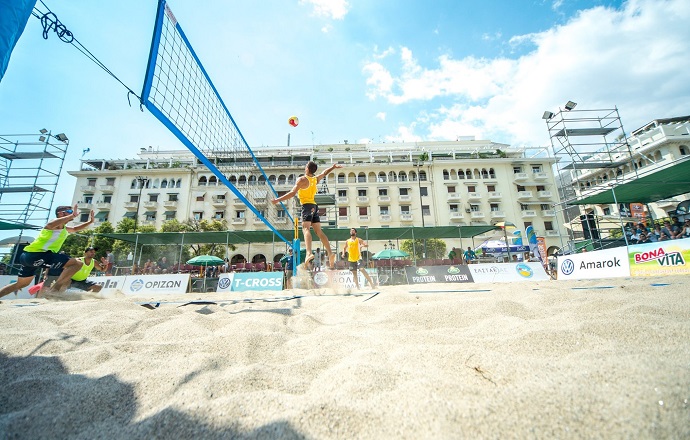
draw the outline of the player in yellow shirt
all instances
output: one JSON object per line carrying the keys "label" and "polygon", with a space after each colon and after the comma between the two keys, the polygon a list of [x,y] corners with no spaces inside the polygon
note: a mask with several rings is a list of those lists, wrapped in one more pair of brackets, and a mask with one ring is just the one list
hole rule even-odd
{"label": "player in yellow shirt", "polygon": [[103,286],[88,280],[87,279],[95,266],[99,271],[106,272],[108,265],[108,261],[105,257],[101,257],[101,261],[99,262],[95,260],[95,256],[97,249],[93,247],[87,247],[82,258],[76,259],[84,264],[82,266],[72,277],[70,287],[72,287],[91,292],[99,292]]}
{"label": "player in yellow shirt", "polygon": [[329,241],[322,229],[318,212],[319,208],[315,201],[315,197],[318,187],[318,182],[325,177],[336,168],[342,168],[342,165],[334,164],[319,174],[313,175],[317,170],[318,166],[315,162],[309,161],[305,167],[305,175],[299,177],[291,191],[271,201],[274,204],[287,200],[297,195],[302,206],[301,218],[302,222],[302,228],[306,250],[305,266],[315,257],[312,253],[312,241],[311,228],[313,228],[323,245],[328,254],[329,264],[329,269],[334,269],[335,259],[335,255],[331,249]]}
{"label": "player in yellow shirt", "polygon": [[346,254],[349,263],[349,267],[352,273],[355,286],[359,289],[358,275],[357,273],[358,269],[361,272],[368,282],[370,287],[377,287],[368,273],[362,265],[360,261],[361,257],[361,248],[368,247],[368,244],[361,239],[357,237],[357,233],[355,228],[351,228],[350,233],[350,238],[345,243],[342,253],[342,257],[345,258]]}

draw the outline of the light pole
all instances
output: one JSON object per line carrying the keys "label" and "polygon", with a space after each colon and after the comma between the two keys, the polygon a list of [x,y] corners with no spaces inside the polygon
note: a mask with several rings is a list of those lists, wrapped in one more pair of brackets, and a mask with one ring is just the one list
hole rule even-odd
{"label": "light pole", "polygon": [[[420,173],[422,162],[425,158],[425,153],[420,156],[419,160],[415,164],[417,171],[417,177],[419,192],[420,208],[422,224],[422,228],[425,228],[424,207],[422,198],[421,183],[421,177]],[[423,257],[427,259],[427,254],[426,237],[423,240]]]}
{"label": "light pole", "polygon": [[137,231],[138,220],[140,204],[141,204],[142,193],[144,186],[148,184],[149,179],[146,177],[141,176],[137,176],[136,179],[139,185],[139,196],[137,200],[137,204],[134,227],[134,233],[138,232]]}

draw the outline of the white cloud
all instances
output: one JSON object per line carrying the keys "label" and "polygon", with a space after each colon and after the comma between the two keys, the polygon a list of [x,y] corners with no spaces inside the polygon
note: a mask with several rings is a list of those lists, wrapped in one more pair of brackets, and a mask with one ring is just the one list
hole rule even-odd
{"label": "white cloud", "polygon": [[351,5],[345,0],[300,0],[299,5],[310,5],[313,9],[312,14],[319,17],[337,20],[342,20],[347,14]]}
{"label": "white cloud", "polygon": [[386,113],[384,112],[379,112],[376,114],[376,118],[380,120],[385,121],[386,117]]}
{"label": "white cloud", "polygon": [[568,22],[540,33],[511,37],[512,44],[533,44],[535,49],[518,58],[479,59],[472,57],[454,59],[448,55],[439,57],[435,66],[421,66],[409,49],[402,47],[395,67],[392,58],[369,63],[364,66],[368,97],[399,105],[433,101],[434,107],[421,114],[403,130],[399,128],[394,137],[422,136],[426,139],[454,139],[459,135],[473,135],[511,144],[546,145],[549,141],[541,115],[544,110],[556,110],[568,100],[575,100],[581,107],[594,109],[618,107],[625,127],[628,132],[653,119],[687,114],[687,101],[690,96],[690,85],[687,80],[687,54],[690,50],[690,2],[683,0],[630,0],[620,9],[598,7],[580,12]]}

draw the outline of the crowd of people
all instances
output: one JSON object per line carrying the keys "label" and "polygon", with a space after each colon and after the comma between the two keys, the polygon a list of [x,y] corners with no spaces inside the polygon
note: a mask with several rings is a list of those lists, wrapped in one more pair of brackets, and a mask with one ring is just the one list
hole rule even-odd
{"label": "crowd of people", "polygon": [[674,216],[669,220],[652,224],[640,222],[636,225],[630,222],[625,225],[625,231],[628,241],[634,244],[639,244],[657,242],[687,238],[690,238],[690,219],[685,219],[682,223],[679,218]]}

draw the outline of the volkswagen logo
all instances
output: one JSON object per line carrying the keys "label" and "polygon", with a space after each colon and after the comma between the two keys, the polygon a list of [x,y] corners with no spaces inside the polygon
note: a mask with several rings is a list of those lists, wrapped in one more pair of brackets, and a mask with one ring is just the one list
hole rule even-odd
{"label": "volkswagen logo", "polygon": [[225,289],[229,287],[231,283],[231,279],[228,277],[224,277],[220,279],[218,283],[218,287],[221,289]]}
{"label": "volkswagen logo", "polygon": [[130,286],[131,290],[136,292],[137,291],[141,290],[144,286],[144,281],[141,279],[137,279],[133,281]]}
{"label": "volkswagen logo", "polygon": [[565,259],[561,265],[561,272],[565,275],[569,275],[573,273],[575,268],[575,266],[574,262],[570,259]]}

